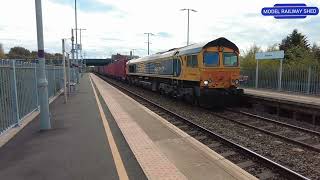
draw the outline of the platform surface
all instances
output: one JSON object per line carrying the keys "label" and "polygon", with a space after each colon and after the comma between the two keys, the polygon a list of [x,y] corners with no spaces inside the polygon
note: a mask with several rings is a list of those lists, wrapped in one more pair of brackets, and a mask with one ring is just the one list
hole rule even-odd
{"label": "platform surface", "polygon": [[279,100],[297,103],[309,105],[318,106],[320,107],[320,97],[303,95],[293,94],[282,92],[271,91],[260,89],[244,89],[244,93],[251,96],[274,99]]}
{"label": "platform surface", "polygon": [[128,143],[148,178],[153,179],[156,177],[165,177],[169,179],[219,179],[255,179],[254,177],[230,162],[204,145],[172,125],[161,117],[141,105],[126,95],[116,89],[95,75],[91,75],[93,81],[121,130]]}
{"label": "platform surface", "polygon": [[[78,87],[78,92],[70,97],[68,103],[64,104],[63,96],[58,97],[50,106],[52,130],[43,132],[39,132],[39,116],[30,123],[12,139],[0,149],[0,179],[7,180],[91,180],[103,180],[107,179],[114,180],[119,179],[114,161],[97,105],[88,74],[83,76]],[[110,127],[111,127],[129,179],[146,179],[146,177],[116,125],[110,121]]]}

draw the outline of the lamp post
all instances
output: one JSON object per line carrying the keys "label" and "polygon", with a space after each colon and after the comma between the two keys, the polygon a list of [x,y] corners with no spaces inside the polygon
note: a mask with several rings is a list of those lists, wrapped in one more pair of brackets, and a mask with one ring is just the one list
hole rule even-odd
{"label": "lamp post", "polygon": [[73,1],[75,2],[74,7],[75,5],[74,9],[75,7],[75,50],[74,48],[76,55],[76,63],[78,66],[77,81],[78,85],[79,83],[79,78],[80,80],[79,73],[79,67],[78,52],[78,41],[77,32],[78,28],[77,25],[78,27],[77,20],[77,0]]}
{"label": "lamp post", "polygon": [[71,29],[71,43],[72,41],[71,46],[71,52],[72,58],[71,56],[72,60],[71,64],[75,63],[75,58],[74,60],[75,56],[76,46],[74,42],[74,29]]}
{"label": "lamp post", "polygon": [[67,83],[68,88],[67,86],[68,91],[68,95],[70,95],[70,89],[71,91],[70,87],[71,77],[70,62],[70,54],[68,53],[66,53],[67,57],[67,73],[68,85]]}
{"label": "lamp post", "polygon": [[[65,103],[67,103],[67,95],[69,94],[70,90],[70,76],[68,74],[70,70],[70,65],[69,58],[67,58],[68,53],[66,52],[65,43],[68,39],[71,39],[69,38],[63,38],[62,41],[62,53],[63,59],[62,64],[63,68],[64,82],[64,95]],[[66,65],[68,66],[66,69]]]}
{"label": "lamp post", "polygon": [[189,17],[190,11],[194,12],[198,12],[197,11],[193,9],[185,8],[186,9],[181,9],[181,11],[187,11],[187,45],[189,45]]}
{"label": "lamp post", "polygon": [[76,51],[76,60],[78,60],[78,52],[77,48],[78,44],[76,43],[78,43],[77,39],[78,41],[77,36],[77,28],[78,30],[77,25],[77,0],[75,0],[75,8],[74,6],[75,10],[75,36],[76,46],[75,44],[76,48],[75,47]]}
{"label": "lamp post", "polygon": [[81,69],[82,69],[83,61],[82,48],[82,43],[81,39],[82,41],[82,36],[81,32],[86,30],[88,29],[81,28],[79,29],[80,33],[80,55],[81,63],[80,61],[81,65]]}
{"label": "lamp post", "polygon": [[130,54],[132,59],[134,56],[134,51],[137,49],[131,49],[130,53],[131,52]]}
{"label": "lamp post", "polygon": [[41,0],[35,0],[36,17],[37,31],[38,56],[39,62],[39,71],[38,90],[39,94],[40,110],[40,129],[42,130],[46,130],[51,129],[51,125],[49,113],[49,108],[48,87],[48,82],[46,78],[45,65],[44,46],[43,33],[42,12]]}
{"label": "lamp post", "polygon": [[149,51],[150,45],[150,35],[155,35],[152,33],[143,33],[147,35],[148,40],[147,45],[148,43],[148,56],[150,53],[150,49]]}
{"label": "lamp post", "polygon": [[66,60],[65,55],[65,39],[62,39],[62,59],[63,57],[62,63],[63,67],[64,83],[64,100],[66,104],[67,102],[67,93],[68,91],[66,87],[67,87],[66,73],[65,60]]}

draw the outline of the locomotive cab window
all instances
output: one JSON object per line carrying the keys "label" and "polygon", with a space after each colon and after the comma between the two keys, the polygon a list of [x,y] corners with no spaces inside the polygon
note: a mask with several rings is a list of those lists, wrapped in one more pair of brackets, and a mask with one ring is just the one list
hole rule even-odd
{"label": "locomotive cab window", "polygon": [[238,65],[238,57],[235,53],[225,52],[223,54],[223,58],[224,66],[233,67],[239,66]]}
{"label": "locomotive cab window", "polygon": [[197,55],[191,55],[187,56],[187,67],[191,67],[194,68],[198,67],[198,64]]}
{"label": "locomotive cab window", "polygon": [[181,63],[179,59],[173,59],[173,68],[174,76],[180,76],[181,70]]}
{"label": "locomotive cab window", "polygon": [[204,52],[204,55],[203,62],[205,66],[210,66],[208,67],[213,66],[211,67],[215,66],[218,66],[219,64],[219,53],[217,52]]}
{"label": "locomotive cab window", "polygon": [[136,65],[134,63],[133,65],[129,65],[129,73],[135,73],[136,71]]}

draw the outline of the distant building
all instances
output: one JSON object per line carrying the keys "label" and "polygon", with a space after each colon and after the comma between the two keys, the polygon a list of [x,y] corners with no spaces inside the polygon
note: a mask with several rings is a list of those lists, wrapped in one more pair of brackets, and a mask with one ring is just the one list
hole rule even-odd
{"label": "distant building", "polygon": [[139,58],[139,56],[132,56],[132,54],[130,55],[123,55],[118,53],[116,54],[111,56],[111,60],[113,61],[124,60],[122,59],[128,60],[132,59]]}

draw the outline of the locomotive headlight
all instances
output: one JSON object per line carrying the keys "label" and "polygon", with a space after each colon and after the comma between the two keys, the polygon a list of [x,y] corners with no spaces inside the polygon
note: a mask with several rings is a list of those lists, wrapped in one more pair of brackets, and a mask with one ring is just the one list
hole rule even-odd
{"label": "locomotive headlight", "polygon": [[207,86],[209,83],[208,79],[207,81],[206,79],[204,82],[204,86],[205,84]]}
{"label": "locomotive headlight", "polygon": [[232,81],[234,82],[233,83],[236,85],[240,84],[239,83],[239,80],[237,79]]}

